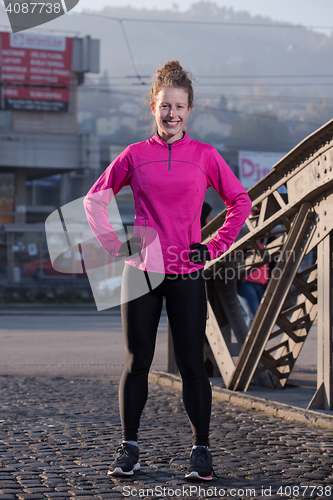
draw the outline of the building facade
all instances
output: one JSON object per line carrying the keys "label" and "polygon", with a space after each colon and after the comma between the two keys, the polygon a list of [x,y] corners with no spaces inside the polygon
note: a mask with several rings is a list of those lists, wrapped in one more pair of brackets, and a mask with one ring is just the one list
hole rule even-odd
{"label": "building facade", "polygon": [[82,196],[86,187],[91,183],[100,167],[98,138],[90,133],[79,134],[77,128],[77,91],[87,72],[99,73],[99,41],[89,38],[69,38],[19,33],[20,39],[11,33],[1,33],[1,89],[0,134],[1,153],[0,158],[0,287],[29,284],[32,280],[47,275],[49,267],[44,227],[44,222],[49,214],[74,196]]}

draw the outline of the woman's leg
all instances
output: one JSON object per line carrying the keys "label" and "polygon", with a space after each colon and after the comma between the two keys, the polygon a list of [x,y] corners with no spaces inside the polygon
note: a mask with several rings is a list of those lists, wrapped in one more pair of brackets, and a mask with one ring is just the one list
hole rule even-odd
{"label": "woman's leg", "polygon": [[[157,289],[154,290],[126,303],[122,304],[121,309],[123,329],[125,339],[126,353],[125,369],[120,381],[119,392],[119,403],[122,426],[123,438],[124,441],[137,441],[137,435],[140,421],[140,417],[146,402],[148,394],[148,375],[154,353],[156,337],[162,306],[162,296],[160,296]],[[130,286],[130,281],[124,275],[123,286]],[[135,269],[130,272],[142,272]]]}
{"label": "woman's leg", "polygon": [[211,409],[211,387],[205,370],[203,357],[207,307],[204,278],[199,272],[180,276],[175,280],[167,278],[165,283],[166,297],[166,306],[172,334],[176,362],[183,381],[183,397],[184,405],[190,420],[193,433],[194,445],[208,446],[209,442],[209,428]]}

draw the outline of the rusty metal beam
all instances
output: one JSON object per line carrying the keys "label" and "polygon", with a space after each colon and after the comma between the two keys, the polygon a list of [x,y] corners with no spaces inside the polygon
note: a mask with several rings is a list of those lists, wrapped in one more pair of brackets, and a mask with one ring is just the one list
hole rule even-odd
{"label": "rusty metal beam", "polygon": [[317,372],[317,390],[308,407],[312,409],[320,408],[329,410],[333,410],[333,320],[332,316],[333,284],[333,267],[332,263],[333,247],[333,232],[331,232],[320,243],[317,250],[318,256],[318,333]]}
{"label": "rusty metal beam", "polygon": [[264,350],[266,344],[272,331],[285,299],[295,276],[300,263],[305,253],[307,236],[308,232],[314,227],[312,207],[309,203],[304,203],[294,219],[290,232],[282,250],[281,256],[274,270],[275,276],[272,277],[268,285],[260,306],[250,328],[246,341],[244,344],[236,365],[235,371],[228,387],[233,390],[247,390]]}
{"label": "rusty metal beam", "polygon": [[[249,218],[238,239],[222,257],[206,264],[205,271],[206,278],[212,278],[214,294],[220,298],[210,302],[216,319],[222,315],[228,324],[217,321],[220,331],[216,329],[215,335],[223,336],[230,356],[236,362],[234,372],[228,385],[232,389],[246,390],[251,381],[270,387],[283,388],[298,356],[311,326],[317,315],[317,285],[323,281],[329,262],[325,261],[326,269],[318,260],[318,266],[310,264],[307,269],[299,271],[302,258],[321,243],[333,229],[333,119],[307,138],[275,165],[270,173],[248,192],[254,206],[259,206],[260,216]],[[227,302],[222,297],[227,293],[226,288],[216,291],[220,281],[229,281],[224,276],[233,271],[238,279],[242,279],[255,269],[272,260],[278,260],[276,270],[281,270],[281,280],[271,280],[237,359],[233,347],[225,333],[231,321],[230,310],[237,308],[237,295],[232,292]],[[318,380],[317,402],[330,399],[331,382],[327,377],[331,369],[323,358],[317,362],[322,364],[323,380]],[[203,244],[216,235],[226,215],[225,209],[202,230]],[[301,235],[297,234],[295,222],[308,206],[305,226],[300,225]],[[292,264],[287,254],[288,243],[294,241],[289,250],[295,253],[296,261]],[[325,325],[330,310],[326,301],[325,306]],[[238,328],[234,321],[233,330],[236,335]],[[241,338],[237,338],[238,347],[241,343]],[[307,218],[312,213],[312,222]],[[324,341],[322,335],[321,350]]]}
{"label": "rusty metal beam", "polygon": [[206,336],[220,372],[225,384],[228,385],[229,382],[235,367],[234,363],[226,342],[221,332],[217,321],[212,308],[208,301],[208,314],[207,323]]}

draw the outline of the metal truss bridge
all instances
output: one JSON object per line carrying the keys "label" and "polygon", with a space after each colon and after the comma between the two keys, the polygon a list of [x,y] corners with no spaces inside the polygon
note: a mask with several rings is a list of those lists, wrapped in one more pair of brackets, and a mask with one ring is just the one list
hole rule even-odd
{"label": "metal truss bridge", "polygon": [[[308,408],[333,409],[332,366],[332,303],[333,155],[333,119],[304,140],[275,165],[270,173],[252,188],[248,192],[254,206],[258,207],[260,215],[247,218],[246,227],[232,246],[221,258],[206,263],[204,272],[207,279],[208,313],[206,334],[207,342],[205,355],[218,369],[228,389],[236,391],[246,391],[251,383],[281,390],[286,383],[314,321],[318,320],[318,346],[317,391]],[[237,281],[267,263],[272,267],[271,275],[259,307],[249,329],[243,317],[237,296]],[[216,235],[226,216],[225,210],[201,230],[204,244]],[[306,257],[313,249],[318,257],[308,264]]]}

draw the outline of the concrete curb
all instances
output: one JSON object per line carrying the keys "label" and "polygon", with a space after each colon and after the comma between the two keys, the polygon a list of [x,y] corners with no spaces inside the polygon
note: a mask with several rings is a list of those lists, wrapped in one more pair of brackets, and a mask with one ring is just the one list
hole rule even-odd
{"label": "concrete curb", "polygon": [[0,305],[0,316],[10,316],[14,315],[25,316],[32,316],[67,315],[80,316],[103,315],[120,315],[120,306],[103,311],[98,311],[95,304],[89,304],[36,304]]}
{"label": "concrete curb", "polygon": [[[63,304],[32,304],[30,305],[22,305],[14,306],[0,305],[0,316],[52,316],[56,315],[69,316],[93,316],[91,315],[100,316],[121,316],[120,306],[116,306],[105,310],[98,311],[95,304],[77,304],[73,305]],[[163,307],[161,315],[165,316],[166,312]]]}
{"label": "concrete curb", "polygon": [[[252,410],[262,411],[274,417],[288,420],[292,420],[328,429],[333,429],[333,416],[316,411],[304,409],[281,403],[271,401],[257,397],[251,396],[245,393],[232,391],[212,385],[212,394],[213,398],[226,403],[240,406]],[[182,385],[180,376],[160,371],[152,371],[149,375],[149,382],[158,384],[162,386],[172,387],[181,391]]]}

